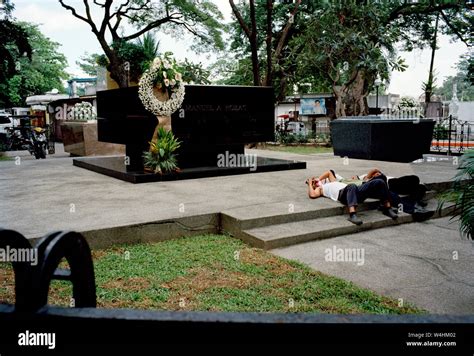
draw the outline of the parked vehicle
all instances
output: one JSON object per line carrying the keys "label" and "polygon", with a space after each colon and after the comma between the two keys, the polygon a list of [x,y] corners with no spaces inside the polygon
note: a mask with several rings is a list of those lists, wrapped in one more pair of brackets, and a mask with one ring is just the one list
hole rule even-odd
{"label": "parked vehicle", "polygon": [[6,128],[7,136],[7,150],[11,151],[20,150],[28,150],[36,159],[45,158],[47,153],[48,146],[48,142],[46,134],[46,129],[39,127],[27,127],[10,127]]}
{"label": "parked vehicle", "polygon": [[276,131],[281,133],[283,132],[287,134],[297,134],[306,135],[308,134],[308,130],[306,128],[304,123],[299,121],[290,121],[280,120],[276,122]]}
{"label": "parked vehicle", "polygon": [[13,123],[11,118],[8,113],[4,112],[5,111],[0,111],[0,145],[5,144],[6,144],[6,140],[7,136],[6,128],[11,127],[12,127]]}
{"label": "parked vehicle", "polygon": [[32,130],[32,141],[34,148],[34,155],[36,159],[40,158],[45,159],[46,157],[47,152],[48,148],[48,142],[46,134],[46,128],[36,127]]}
{"label": "parked vehicle", "polygon": [[308,133],[304,123],[303,122],[299,122],[293,121],[292,122],[288,122],[287,129],[290,133],[296,134],[300,134],[305,135]]}

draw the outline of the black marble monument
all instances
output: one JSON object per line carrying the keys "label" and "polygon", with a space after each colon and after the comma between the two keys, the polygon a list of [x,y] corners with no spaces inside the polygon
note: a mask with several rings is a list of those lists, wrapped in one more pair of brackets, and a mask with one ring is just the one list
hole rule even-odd
{"label": "black marble monument", "polygon": [[174,134],[181,142],[181,147],[177,152],[179,165],[181,172],[161,175],[144,172],[142,155],[148,148],[158,121],[156,117],[145,109],[138,96],[138,87],[101,91],[97,93],[98,139],[103,142],[117,143],[126,145],[126,157],[90,157],[78,158],[73,161],[75,165],[130,182],[137,183],[168,180],[196,178],[213,176],[307,168],[305,162],[300,162],[257,157],[256,166],[218,166],[218,155],[235,156],[243,156],[245,144],[274,140],[274,108],[272,87],[211,86],[187,85],[185,98],[181,108],[172,115],[172,129]]}
{"label": "black marble monument", "polygon": [[365,117],[352,117],[335,119],[331,123],[331,132],[334,150],[334,155],[351,158],[408,163],[421,158],[425,154],[430,152],[431,141],[435,122],[430,119],[389,119],[373,116]]}

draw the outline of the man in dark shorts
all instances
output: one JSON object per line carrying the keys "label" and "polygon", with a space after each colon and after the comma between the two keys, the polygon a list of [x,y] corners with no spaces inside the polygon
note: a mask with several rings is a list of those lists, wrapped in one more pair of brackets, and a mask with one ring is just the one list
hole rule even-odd
{"label": "man in dark shorts", "polygon": [[382,213],[387,216],[395,220],[398,216],[391,207],[390,193],[387,186],[386,182],[380,179],[371,180],[359,186],[355,184],[348,184],[339,182],[333,170],[324,172],[319,178],[311,177],[306,182],[308,185],[308,196],[313,199],[323,196],[339,202],[349,207],[349,216],[348,221],[360,226],[363,222],[356,214],[356,210],[357,206],[368,198],[379,199],[382,204]]}
{"label": "man in dark shorts", "polygon": [[426,185],[421,184],[419,176],[413,175],[408,175],[397,178],[392,177],[388,177],[378,169],[373,169],[366,174],[367,175],[352,177],[354,179],[363,179],[364,181],[368,181],[376,179],[380,179],[386,182],[391,195],[392,204],[399,207],[400,203],[404,212],[412,215],[415,221],[422,221],[432,217],[435,211],[425,209],[427,203],[423,201],[427,190]]}

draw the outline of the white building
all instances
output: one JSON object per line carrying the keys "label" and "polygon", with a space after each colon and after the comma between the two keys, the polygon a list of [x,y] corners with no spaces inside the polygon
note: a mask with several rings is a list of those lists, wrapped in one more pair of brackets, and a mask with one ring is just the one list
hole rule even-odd
{"label": "white building", "polygon": [[461,121],[468,121],[474,124],[474,101],[467,101],[465,102],[458,102],[459,107],[458,112],[458,119]]}
{"label": "white building", "polygon": [[[390,110],[396,108],[400,101],[400,95],[398,94],[392,94],[390,93],[386,95],[379,95],[378,98],[378,108],[384,109],[388,109]],[[377,96],[375,95],[369,95],[367,98],[368,106],[371,108],[377,108]]]}

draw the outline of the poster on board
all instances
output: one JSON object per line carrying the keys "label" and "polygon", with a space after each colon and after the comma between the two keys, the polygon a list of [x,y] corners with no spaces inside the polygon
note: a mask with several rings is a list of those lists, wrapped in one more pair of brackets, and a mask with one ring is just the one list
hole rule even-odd
{"label": "poster on board", "polygon": [[301,103],[301,115],[326,115],[326,109],[325,98],[301,98],[300,105]]}

